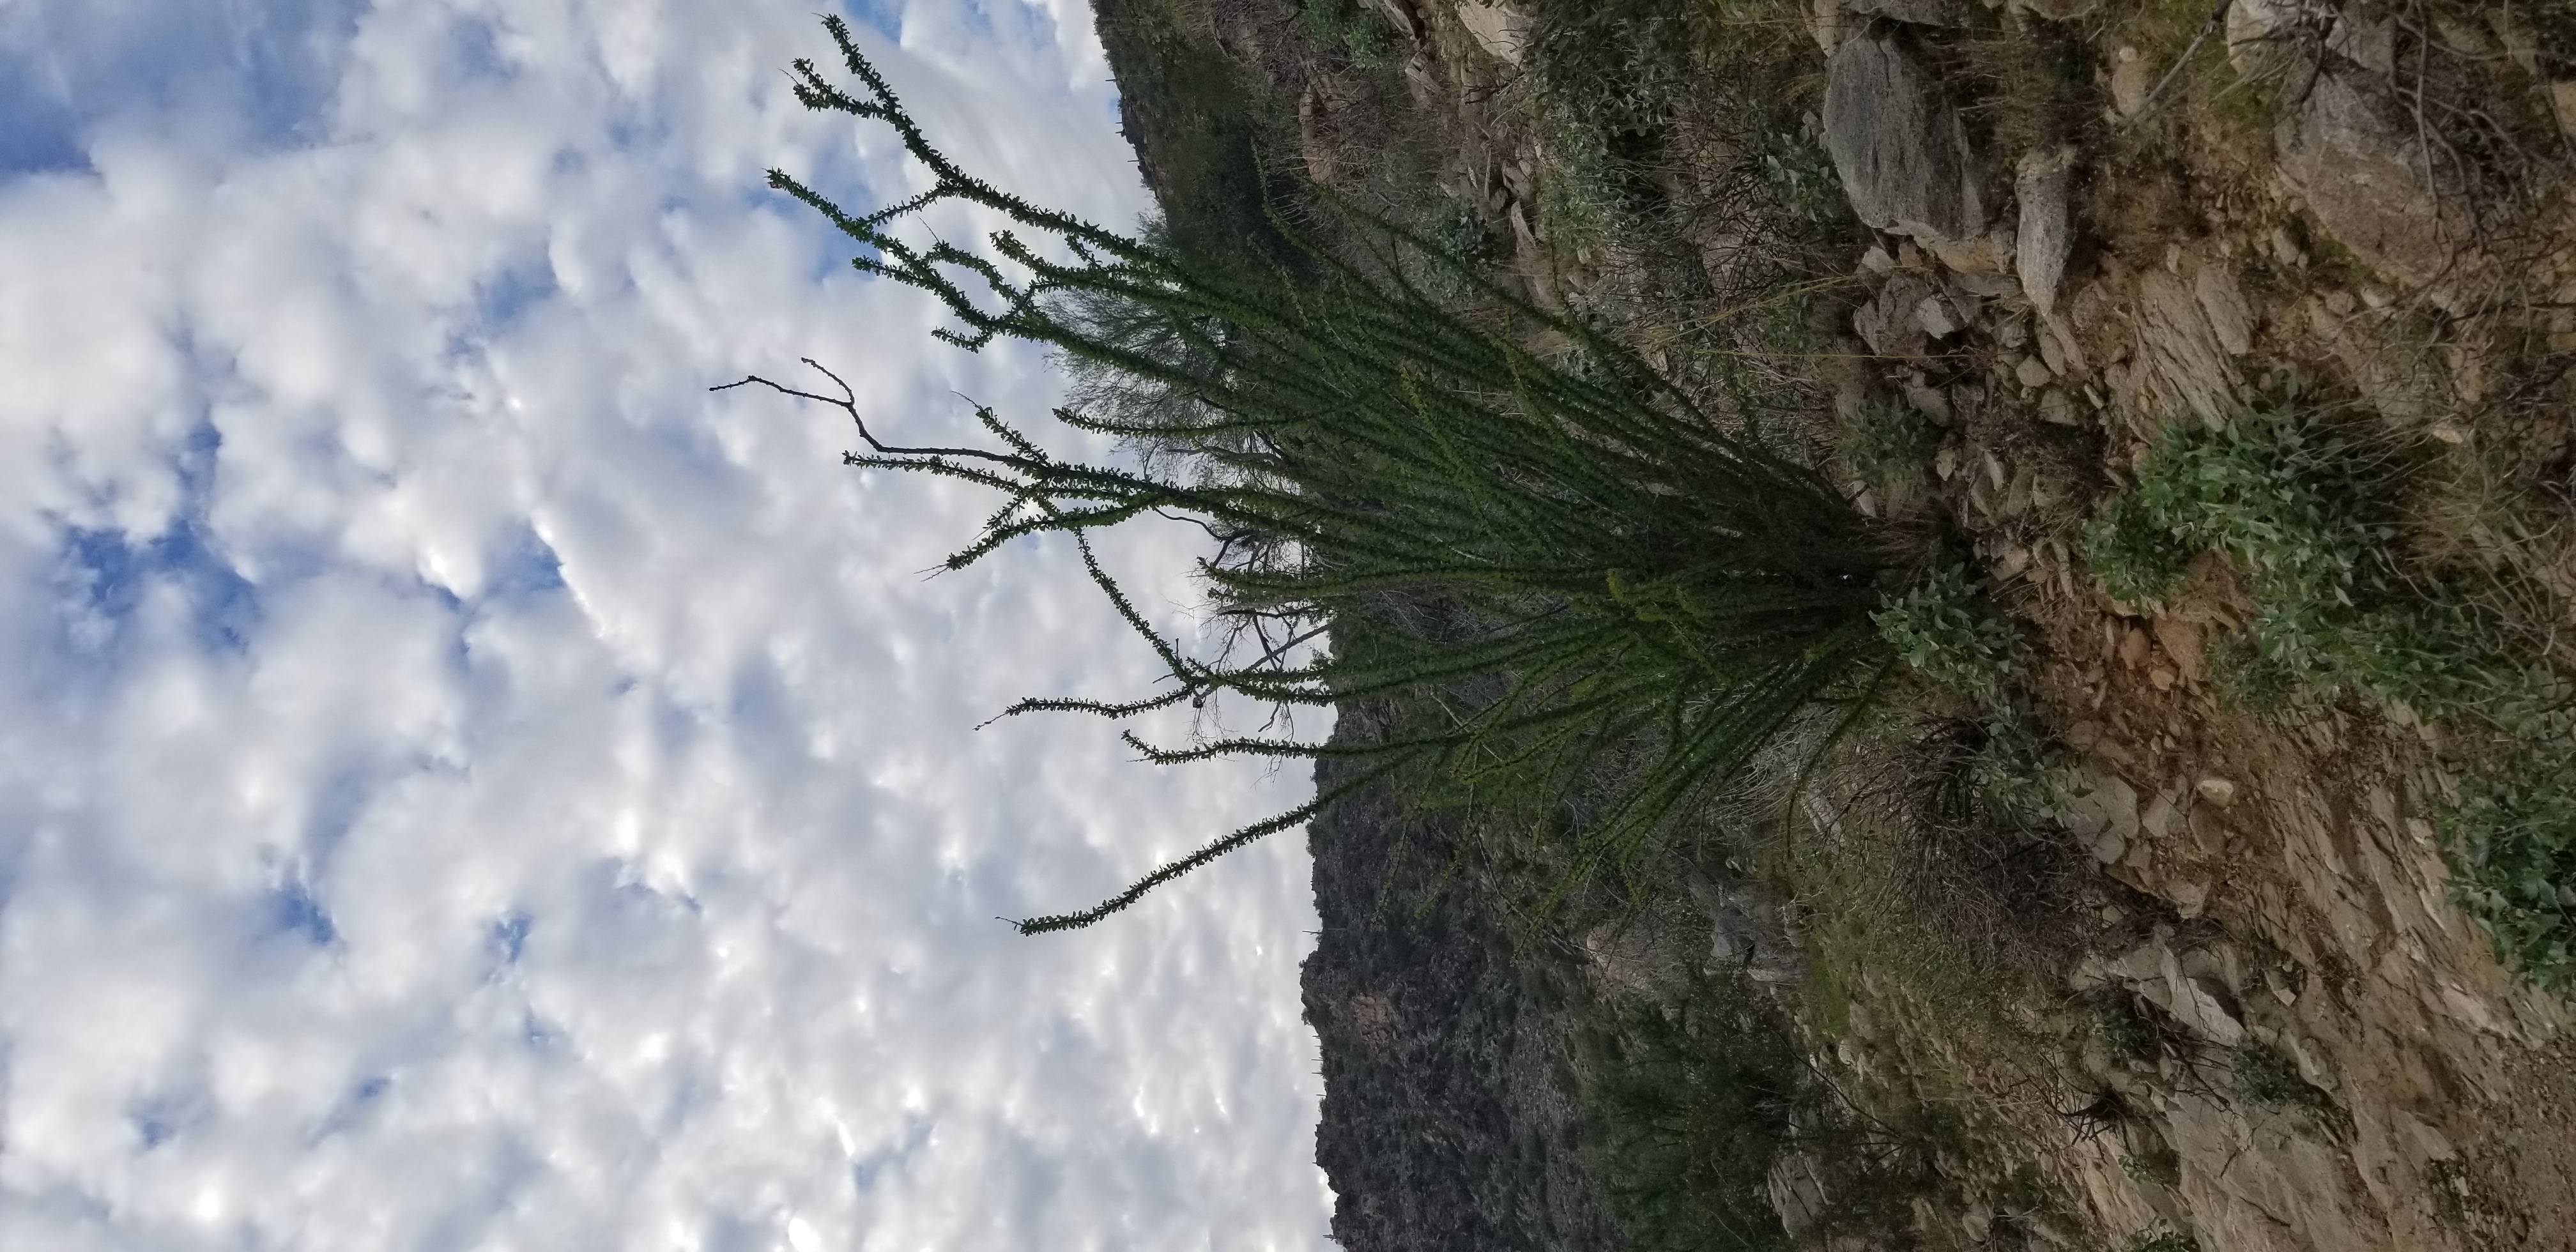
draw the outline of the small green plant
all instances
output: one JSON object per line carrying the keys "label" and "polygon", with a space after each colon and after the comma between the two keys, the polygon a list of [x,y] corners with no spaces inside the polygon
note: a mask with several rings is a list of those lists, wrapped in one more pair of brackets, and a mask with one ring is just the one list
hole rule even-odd
{"label": "small green plant", "polygon": [[2042,724],[2029,700],[2016,693],[2002,706],[1990,709],[1985,724],[1985,740],[1977,753],[1973,775],[1979,791],[1988,803],[2009,814],[2041,815],[2059,812],[2070,790],[2070,764],[2066,750]]}
{"label": "small green plant", "polygon": [[2179,1181],[2179,1159],[2170,1149],[2140,1154],[2123,1154],[2118,1163],[2124,1175],[2142,1186],[2172,1187]]}
{"label": "small green plant", "polygon": [[2136,494],[2123,494],[2110,499],[2083,525],[2080,542],[2084,558],[2113,600],[2141,609],[2155,609],[2182,586],[2192,552],[2169,528],[2160,523]]}
{"label": "small green plant", "polygon": [[2229,1057],[2229,1079],[2231,1091],[2241,1102],[2272,1111],[2314,1112],[2322,1107],[2322,1093],[2305,1081],[2294,1062],[2278,1048],[2249,1041],[2231,1050]]}
{"label": "small green plant", "polygon": [[1979,794],[2004,812],[2045,813],[2055,809],[2064,792],[2065,766],[2061,751],[2040,720],[2026,693],[2030,654],[2022,630],[1969,581],[1963,565],[1941,565],[1872,618],[1882,638],[1909,667],[1934,686],[1969,697],[1981,709],[1983,737],[1972,768]]}
{"label": "small green plant", "polygon": [[1917,673],[1935,685],[1965,694],[1987,709],[2000,709],[2027,671],[2027,648],[2020,627],[2003,615],[1981,591],[1969,583],[1964,566],[1955,563],[1938,566],[1902,596],[1871,617],[1884,641]]}
{"label": "small green plant", "polygon": [[2508,755],[2463,779],[2456,796],[2436,806],[2436,825],[2454,872],[2454,900],[2488,929],[2505,964],[2543,988],[2576,999],[2576,776],[2571,774],[2564,736],[2521,744]]}
{"label": "small green plant", "polygon": [[2123,1246],[2124,1252],[2200,1252],[2200,1245],[2192,1234],[2159,1222],[2154,1226],[2132,1233]]}
{"label": "small green plant", "polygon": [[1823,146],[1802,129],[1797,132],[1779,128],[1765,133],[1759,167],[1763,178],[1784,211],[1792,217],[1812,224],[1838,221],[1849,212],[1839,176]]}
{"label": "small green plant", "polygon": [[1396,35],[1384,18],[1370,11],[1354,0],[1306,0],[1304,11],[1309,27],[1320,40],[1342,47],[1348,52],[1354,65],[1363,69],[1383,68],[1394,60],[1398,47]]}
{"label": "small green plant", "polygon": [[1840,449],[1844,462],[1863,483],[1880,491],[1897,492],[1909,490],[1923,483],[1935,443],[1934,429],[1911,407],[1880,397],[1873,397],[1851,407],[1842,423]]}
{"label": "small green plant", "polygon": [[2158,1050],[2155,1035],[2125,994],[2097,999],[2089,1015],[2089,1030],[2112,1058],[2129,1063],[2142,1063],[2153,1060]]}

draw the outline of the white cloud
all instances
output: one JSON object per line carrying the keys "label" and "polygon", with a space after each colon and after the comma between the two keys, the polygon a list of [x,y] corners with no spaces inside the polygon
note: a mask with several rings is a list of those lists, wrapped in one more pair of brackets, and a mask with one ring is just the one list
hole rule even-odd
{"label": "white cloud", "polygon": [[[1293,980],[1313,918],[1299,839],[1246,851],[1088,933],[1024,941],[993,919],[1080,906],[1217,832],[1297,802],[1297,772],[1150,769],[1089,721],[975,723],[1023,693],[1137,691],[1151,662],[1054,546],[1023,543],[973,571],[922,578],[990,507],[970,491],[842,469],[833,414],[708,385],[815,356],[843,370],[891,435],[954,429],[973,398],[1036,415],[1053,387],[1035,353],[935,346],[926,302],[845,269],[846,247],[760,183],[770,163],[890,199],[909,176],[882,138],[797,108],[779,67],[826,48],[804,5],[545,1],[269,6],[228,45],[194,6],[26,0],[0,7],[0,77],[19,66],[28,132],[0,143],[0,434],[0,758],[0,1247],[1282,1248],[1320,1245],[1328,1197],[1310,1161],[1317,1081]],[[965,158],[1040,198],[1115,222],[1141,208],[1084,5],[916,3],[874,44],[924,120]],[[1118,543],[1158,617],[1184,624],[1186,532]]]}

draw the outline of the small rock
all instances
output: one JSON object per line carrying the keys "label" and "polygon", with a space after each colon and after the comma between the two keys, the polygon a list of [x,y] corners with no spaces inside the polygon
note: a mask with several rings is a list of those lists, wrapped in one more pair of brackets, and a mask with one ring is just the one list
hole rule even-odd
{"label": "small rock", "polygon": [[[1954,283],[1948,284],[1947,299],[1958,323],[1964,327],[1977,324],[1984,304],[1978,295]],[[1950,276],[1954,279],[1959,276],[1954,274]]]}
{"label": "small rock", "polygon": [[2117,864],[2127,852],[2127,841],[2138,833],[2140,822],[2136,792],[2124,779],[2106,771],[2089,771],[2072,785],[2063,816],[2069,831],[2083,841],[2100,864]]}
{"label": "small rock", "polygon": [[1935,454],[1935,469],[1937,477],[1943,481],[1948,481],[1956,475],[1960,462],[1960,454],[1955,447],[1945,446]]}
{"label": "small rock", "polygon": [[2167,615],[2157,617],[2150,626],[2154,636],[2184,678],[2196,683],[2207,679],[2206,651],[2206,633],[2201,623],[2180,617]]}
{"label": "small rock", "polygon": [[2550,83],[2548,93],[2557,122],[2562,132],[2576,133],[2576,80]]}
{"label": "small rock", "polygon": [[2164,666],[2157,666],[2149,671],[2149,681],[2157,691],[2169,690],[2179,679],[2179,675],[2173,670]]}
{"label": "small rock", "polygon": [[1982,299],[2005,299],[2021,296],[2022,290],[2019,281],[2012,275],[1998,272],[1993,273],[1962,272],[1951,275],[1951,284],[1955,289]]}
{"label": "small rock", "polygon": [[2267,243],[2276,258],[2284,265],[2294,268],[2304,268],[2307,262],[2306,257],[2286,228],[2276,226],[2268,234]]}
{"label": "small rock", "polygon": [[1933,286],[1920,274],[1900,270],[1892,274],[1876,296],[1853,312],[1853,331],[1878,355],[1888,357],[1915,357],[1923,355],[1926,347],[1924,331],[1915,315],[1921,301],[1933,294]]}
{"label": "small rock", "polygon": [[2226,778],[2215,776],[2204,776],[2195,785],[2195,790],[2202,799],[2220,808],[2232,806],[2237,791],[2236,784]]}
{"label": "small rock", "polygon": [[2268,967],[2263,970],[2263,977],[2266,988],[2283,1006],[2294,1006],[2300,995],[2280,969]]}
{"label": "small rock", "polygon": [[2150,644],[2145,632],[2135,627],[2130,627],[2123,633],[2118,646],[2118,658],[2124,666],[2133,670],[2142,665],[2149,654]]}
{"label": "small rock", "polygon": [[2461,55],[2476,58],[2493,55],[2498,49],[2485,30],[2448,14],[2437,14],[2432,19],[2433,28],[2439,40],[2450,50]]}
{"label": "small rock", "polygon": [[2064,350],[2064,341],[2054,332],[2054,328],[2044,323],[2036,337],[2042,361],[2055,375],[2067,373],[2070,363]]}
{"label": "small rock", "polygon": [[2015,378],[2026,388],[2039,389],[2053,380],[2053,374],[2040,359],[2025,356],[2015,367]]}
{"label": "small rock", "polygon": [[2181,882],[2169,887],[2166,894],[2176,908],[2177,915],[2186,920],[2196,919],[2205,913],[2210,888],[2208,884],[2195,882]]}
{"label": "small rock", "polygon": [[1994,329],[1994,336],[1997,344],[2006,349],[2017,349],[2029,342],[2030,334],[2027,322],[2018,316],[2005,320]]}
{"label": "small rock", "polygon": [[1809,32],[1826,56],[1831,57],[1837,49],[1850,24],[1838,0],[1810,0]]}
{"label": "small rock", "polygon": [[1863,269],[1871,273],[1886,274],[1894,270],[1896,264],[1894,259],[1882,245],[1874,244],[1863,255],[1860,263]]}
{"label": "small rock", "polygon": [[2161,791],[2147,798],[2141,809],[2141,830],[2151,838],[2161,840],[2169,838],[2183,823],[2182,811],[2176,802],[2180,797],[2179,792],[2169,793]]}
{"label": "small rock", "polygon": [[2007,254],[1999,248],[1992,235],[1962,242],[1932,239],[1925,239],[1925,245],[1945,267],[1956,273],[1986,275],[2000,272]]}
{"label": "small rock", "polygon": [[2072,400],[2064,390],[2052,387],[2041,392],[2039,399],[2039,409],[2042,420],[2050,424],[2068,427],[2077,427],[2083,423]]}
{"label": "small rock", "polygon": [[2122,118],[2134,117],[2145,108],[2148,92],[2151,88],[2153,69],[2134,47],[2123,46],[2115,52],[2110,85],[2117,114]]}
{"label": "small rock", "polygon": [[1914,309],[1914,320],[1932,338],[1945,338],[1957,333],[1964,328],[1963,319],[1940,295],[1925,296]]}
{"label": "small rock", "polygon": [[[1910,406],[1936,425],[1949,426],[1953,419],[1953,409],[1948,397],[1940,390],[1918,382],[1906,382],[1901,389]],[[1945,480],[1949,474],[1943,473]]]}
{"label": "small rock", "polygon": [[2314,59],[2308,51],[2313,35],[2298,28],[2309,20],[2309,11],[2296,0],[2233,0],[2225,20],[2225,34],[2231,66],[2241,78],[2276,77],[2293,65]]}

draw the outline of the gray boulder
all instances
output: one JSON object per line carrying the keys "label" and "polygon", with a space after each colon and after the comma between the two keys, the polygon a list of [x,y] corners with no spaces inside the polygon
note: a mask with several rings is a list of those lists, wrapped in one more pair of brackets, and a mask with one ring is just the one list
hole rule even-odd
{"label": "gray boulder", "polygon": [[1927,240],[1963,242],[1983,235],[1988,219],[1982,172],[1958,111],[1900,29],[1882,21],[1845,38],[1831,60],[1823,118],[1825,142],[1857,217],[1874,228]]}
{"label": "gray boulder", "polygon": [[2463,190],[2449,179],[2447,160],[2428,161],[2416,127],[2384,80],[2362,70],[2331,66],[2314,76],[2303,96],[2287,105],[2274,133],[2280,173],[2305,200],[2319,224],[2373,270],[2414,288],[2434,287],[2480,267],[2480,258],[2467,246],[2474,227]]}

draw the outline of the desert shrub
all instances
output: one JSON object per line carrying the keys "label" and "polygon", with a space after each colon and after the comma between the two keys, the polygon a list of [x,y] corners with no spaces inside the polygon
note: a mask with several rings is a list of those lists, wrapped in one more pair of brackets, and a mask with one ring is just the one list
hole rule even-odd
{"label": "desert shrub", "polygon": [[1691,78],[1701,49],[1716,31],[1720,15],[1713,5],[1675,5],[1655,0],[1540,0],[1530,6],[1524,63],[1535,81],[1544,107],[1580,128],[1612,137],[1646,135],[1667,124],[1683,96],[1700,85]]}
{"label": "desert shrub", "polygon": [[2357,693],[2433,716],[2473,715],[2491,718],[2516,708],[2531,675],[2511,655],[2505,622],[2472,585],[2411,577],[2396,560],[2401,491],[2416,463],[2409,449],[2341,428],[2297,404],[2294,395],[2254,405],[2225,424],[2174,423],[2161,433],[2139,465],[2136,491],[2106,503],[2085,529],[2085,555],[2114,597],[2149,606],[2174,592],[2188,556],[2205,551],[2228,556],[2242,575],[2259,611],[2219,657],[2224,686],[2257,707],[2276,704],[2294,692],[2326,700]]}
{"label": "desert shrub", "polygon": [[1758,992],[1738,979],[1719,973],[1699,976],[1678,1003],[1629,1007],[1593,1042],[1595,1078],[1586,1086],[1585,1105],[1622,1226],[1640,1251],[1670,1249],[1754,1250],[1786,1247],[1788,1239],[1762,1190],[1778,1156],[1794,1137],[1801,1106],[1809,1102],[1800,1080],[1804,1070],[1787,1022]]}
{"label": "desert shrub", "polygon": [[1822,224],[1841,221],[1850,211],[1831,158],[1818,137],[1803,125],[1794,130],[1779,126],[1762,132],[1757,168],[1785,214],[1808,224]]}
{"label": "desert shrub", "polygon": [[2507,757],[2474,772],[2461,783],[2456,796],[2436,805],[2436,824],[2453,870],[2455,901],[2488,929],[2505,964],[2535,983],[2565,996],[2576,997],[2576,779],[2571,779],[2564,736],[2518,745]]}
{"label": "desert shrub", "polygon": [[2229,1087],[2238,1100],[2266,1110],[2314,1112],[2322,1106],[2322,1095],[2301,1076],[2295,1063],[2277,1048],[2249,1041],[2229,1051]]}
{"label": "desert shrub", "polygon": [[1801,12],[1780,0],[1722,0],[1716,3],[1674,4],[1659,0],[1534,0],[1523,64],[1543,131],[1553,182],[1542,191],[1542,213],[1558,242],[1577,245],[1607,240],[1662,194],[1641,178],[1643,172],[1676,160],[1669,141],[1682,130],[1695,142],[1719,141],[1766,194],[1770,226],[1809,232],[1850,220],[1832,165],[1802,115],[1815,107],[1811,48],[1800,34]]}
{"label": "desert shrub", "polygon": [[[1356,760],[1366,764],[1303,807],[1223,836],[1091,910],[1022,922],[1029,933],[1089,925],[1151,889],[1391,774],[1563,824],[1573,885],[1599,872],[1628,878],[1656,862],[1680,815],[1821,709],[1865,706],[1894,664],[1869,617],[1883,560],[1843,494],[1795,453],[1706,410],[1641,358],[1584,324],[1532,307],[1393,222],[1344,209],[1357,259],[1307,249],[1312,278],[1283,267],[1210,268],[1144,240],[1027,203],[965,173],[925,138],[837,19],[827,19],[859,94],[798,61],[798,96],[810,107],[887,123],[932,178],[923,195],[861,216],[777,171],[770,178],[866,246],[855,266],[935,295],[963,327],[934,333],[971,350],[1002,336],[1030,340],[1152,384],[1160,399],[1055,414],[1074,429],[1160,450],[1136,464],[1063,460],[987,408],[983,446],[890,447],[871,435],[853,397],[746,380],[844,409],[869,447],[849,465],[954,478],[998,491],[1006,502],[947,564],[962,569],[1021,536],[1058,535],[1169,672],[1163,693],[1130,701],[1037,698],[1006,712],[1073,711],[1120,719],[1232,697],[1283,710],[1394,696],[1424,696],[1447,720],[1401,737],[1346,744],[1239,735],[1164,748],[1127,736],[1151,761],[1174,763],[1225,756]],[[1155,632],[1089,551],[1088,532],[1150,515],[1189,519],[1217,541],[1199,568],[1230,649],[1196,658]],[[1007,220],[988,253],[905,240],[894,228],[924,208],[955,199]],[[1445,267],[1478,296],[1464,308],[1434,298],[1407,275],[1418,262]],[[1524,346],[1545,336],[1580,346],[1580,372]],[[1124,321],[1117,335],[1098,334],[1104,302]]]}

